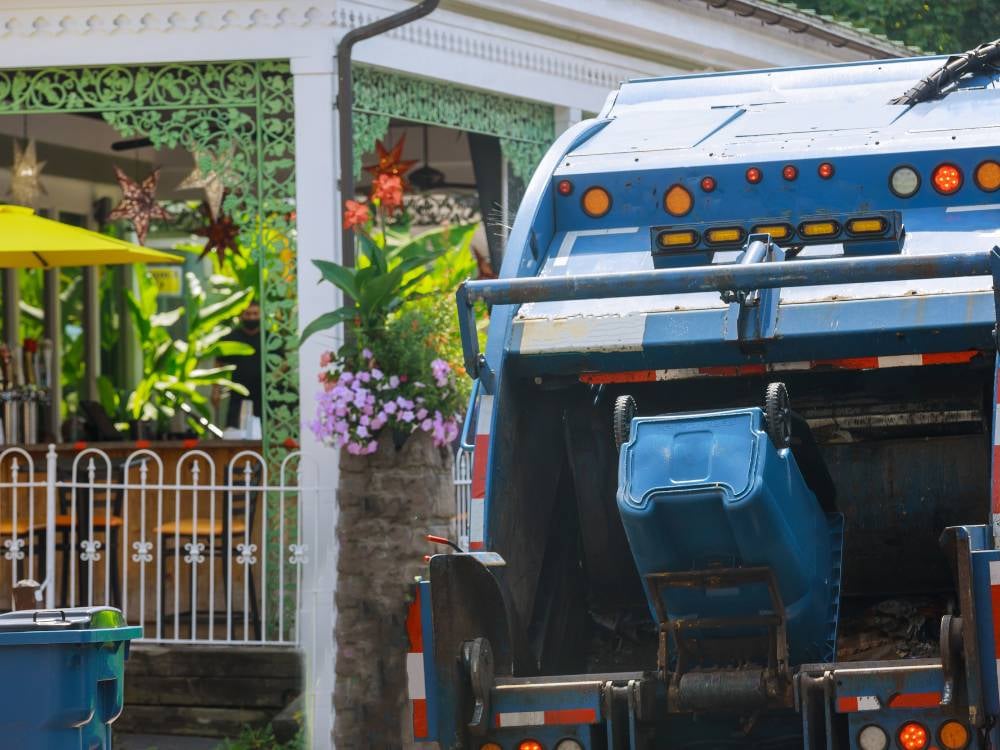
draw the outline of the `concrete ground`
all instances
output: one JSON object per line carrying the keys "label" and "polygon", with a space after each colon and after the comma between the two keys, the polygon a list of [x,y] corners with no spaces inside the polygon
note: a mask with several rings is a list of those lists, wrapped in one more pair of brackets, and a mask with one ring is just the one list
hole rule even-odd
{"label": "concrete ground", "polygon": [[220,745],[220,740],[214,738],[129,734],[118,733],[113,735],[113,744],[114,750],[214,750]]}

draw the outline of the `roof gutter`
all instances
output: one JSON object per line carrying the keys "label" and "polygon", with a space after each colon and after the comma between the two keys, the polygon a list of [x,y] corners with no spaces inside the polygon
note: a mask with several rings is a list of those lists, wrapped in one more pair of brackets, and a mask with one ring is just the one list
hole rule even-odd
{"label": "roof gutter", "polygon": [[[353,48],[357,43],[382,34],[424,17],[436,9],[440,0],[423,0],[415,5],[404,10],[347,32],[337,46],[338,88],[337,100],[339,129],[340,191],[344,199],[354,199],[353,151],[353,84],[351,61]],[[351,230],[343,230],[341,264],[352,268],[354,264],[354,238]]]}

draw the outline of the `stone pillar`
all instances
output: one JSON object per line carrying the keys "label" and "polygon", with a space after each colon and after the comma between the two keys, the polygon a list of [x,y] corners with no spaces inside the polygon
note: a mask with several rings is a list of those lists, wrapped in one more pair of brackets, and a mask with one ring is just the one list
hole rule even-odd
{"label": "stone pillar", "polygon": [[408,706],[406,664],[408,646],[405,621],[414,579],[428,572],[423,555],[443,551],[426,542],[427,533],[447,536],[454,509],[451,449],[435,447],[426,432],[411,435],[398,451],[391,436],[382,434],[376,454],[358,457],[341,453],[339,522],[337,531],[339,583],[336,595],[337,616],[337,662],[335,747],[363,750],[425,746],[413,744]]}
{"label": "stone pillar", "polygon": [[[300,326],[341,305],[339,293],[330,285],[318,288],[319,274],[311,260],[339,261],[339,196],[337,189],[336,115],[335,110],[336,74],[332,47],[327,55],[292,59],[295,112],[297,278]],[[329,489],[303,497],[300,508],[308,561],[304,566],[300,609],[296,615],[305,663],[304,699],[309,749],[322,750],[332,747],[334,671],[337,655],[334,633],[336,613],[332,592],[336,589],[338,548],[334,536],[337,520],[338,452],[323,445],[303,425],[300,442],[305,476],[316,476],[319,486]],[[316,407],[320,353],[339,345],[339,331],[312,337],[300,350],[299,396],[302,419],[307,424]]]}

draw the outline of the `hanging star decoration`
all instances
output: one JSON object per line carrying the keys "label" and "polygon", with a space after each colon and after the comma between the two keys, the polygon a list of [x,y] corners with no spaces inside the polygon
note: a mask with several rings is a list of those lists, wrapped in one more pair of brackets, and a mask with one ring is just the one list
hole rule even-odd
{"label": "hanging star decoration", "polygon": [[14,155],[14,161],[11,172],[11,180],[10,193],[15,203],[29,207],[35,207],[39,196],[46,193],[40,181],[40,174],[46,163],[37,161],[35,140],[31,138],[23,149],[17,140],[13,141]]}
{"label": "hanging star decoration", "polygon": [[159,168],[155,169],[140,182],[131,179],[117,166],[115,166],[116,177],[123,194],[122,200],[111,212],[108,218],[112,220],[124,218],[131,222],[135,230],[139,244],[144,245],[146,240],[150,224],[153,219],[168,220],[170,217],[166,210],[158,204],[155,194],[159,176]]}
{"label": "hanging star decoration", "polygon": [[391,149],[387,149],[381,140],[376,141],[375,147],[378,160],[376,164],[363,168],[375,178],[383,174],[397,176],[404,179],[404,187],[406,187],[404,175],[417,163],[417,160],[402,160],[402,154],[405,142],[405,134]]}
{"label": "hanging star decoration", "polygon": [[195,230],[195,234],[206,238],[206,243],[199,259],[203,258],[211,252],[215,253],[220,264],[225,261],[227,250],[239,255],[240,253],[238,242],[239,229],[230,216],[224,215],[213,216],[206,200],[202,205],[202,212],[208,222],[206,226]]}
{"label": "hanging star decoration", "polygon": [[[235,174],[227,165],[232,164],[235,154],[235,146],[230,146],[228,150],[213,157],[205,152],[195,151],[193,155],[195,164],[194,168],[177,187],[178,190],[197,189],[203,189],[210,213],[210,217],[213,222],[219,216],[225,191],[235,180]],[[214,166],[204,173],[200,165],[206,161]]]}

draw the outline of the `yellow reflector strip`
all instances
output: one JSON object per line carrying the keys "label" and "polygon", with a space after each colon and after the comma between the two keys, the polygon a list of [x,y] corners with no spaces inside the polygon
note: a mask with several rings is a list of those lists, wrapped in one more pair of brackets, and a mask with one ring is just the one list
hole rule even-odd
{"label": "yellow reflector strip", "polygon": [[706,232],[706,239],[709,244],[722,244],[733,243],[741,241],[743,237],[743,229],[738,227],[727,228],[711,229]]}
{"label": "yellow reflector strip", "polygon": [[1000,186],[1000,164],[994,161],[986,161],[978,166],[975,173],[975,180],[978,187],[983,190],[989,192],[996,191]]}
{"label": "yellow reflector strip", "polygon": [[604,189],[600,187],[590,187],[584,194],[582,198],[582,207],[585,213],[594,218],[599,218],[607,214],[611,207],[611,198],[609,193]]}
{"label": "yellow reflector strip", "polygon": [[752,233],[757,234],[769,234],[773,240],[781,240],[790,237],[792,230],[790,226],[785,224],[777,224],[773,225],[761,225],[753,227]]}
{"label": "yellow reflector strip", "polygon": [[839,226],[837,222],[831,221],[818,221],[816,222],[805,222],[800,225],[799,230],[800,234],[804,237],[810,238],[823,237],[832,237],[839,233]]}
{"label": "yellow reflector strip", "polygon": [[947,721],[942,726],[939,733],[939,738],[942,745],[948,750],[963,750],[969,742],[969,735],[968,731],[964,725],[957,721]]}
{"label": "yellow reflector strip", "polygon": [[687,189],[680,185],[673,185],[667,192],[665,196],[665,208],[667,212],[674,216],[683,216],[690,212],[693,205],[693,199],[691,194]]}
{"label": "yellow reflector strip", "polygon": [[883,234],[888,227],[885,219],[878,217],[873,218],[853,219],[847,222],[848,231],[853,234],[870,234],[872,233]]}
{"label": "yellow reflector strip", "polygon": [[688,247],[693,246],[697,243],[698,237],[696,232],[688,230],[682,231],[668,231],[660,232],[657,238],[658,243],[663,247]]}

